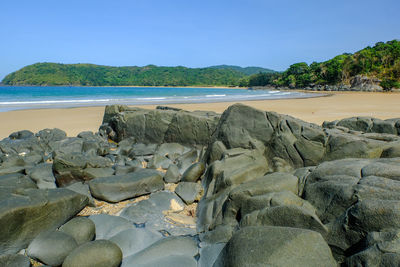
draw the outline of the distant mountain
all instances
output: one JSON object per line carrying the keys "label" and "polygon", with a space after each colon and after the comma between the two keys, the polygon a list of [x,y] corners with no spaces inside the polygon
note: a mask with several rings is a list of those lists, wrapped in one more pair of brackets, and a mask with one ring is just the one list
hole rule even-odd
{"label": "distant mountain", "polygon": [[3,79],[2,83],[6,85],[38,85],[42,86],[51,85],[101,86],[237,86],[246,75],[241,71],[236,70],[232,68],[189,68],[180,66],[176,67],[162,67],[151,65],[140,67],[135,66],[129,67],[116,67],[88,64],[69,64],[47,63],[37,63],[25,67],[8,75]]}
{"label": "distant mountain", "polygon": [[228,69],[235,70],[239,72],[243,73],[246,75],[251,75],[261,73],[275,73],[276,71],[270,69],[259,67],[243,67],[231,65],[217,65],[215,66],[211,66],[208,68],[219,69]]}

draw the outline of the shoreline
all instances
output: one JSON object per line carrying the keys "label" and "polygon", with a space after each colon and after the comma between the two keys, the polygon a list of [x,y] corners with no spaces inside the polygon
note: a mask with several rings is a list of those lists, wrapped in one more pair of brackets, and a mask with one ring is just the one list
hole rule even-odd
{"label": "shoreline", "polygon": [[[197,110],[207,110],[222,113],[226,108],[235,103],[242,103],[261,110],[272,111],[292,116],[308,122],[319,124],[326,120],[329,121],[348,117],[361,116],[369,116],[384,119],[400,117],[400,93],[395,92],[385,93],[363,92],[330,92],[329,94],[319,97],[288,99],[260,100],[248,101],[205,103],[181,104],[169,104],[165,105],[190,111]],[[0,139],[3,139],[13,132],[21,130],[29,130],[35,133],[46,128],[59,128],[67,132],[67,136],[74,136],[83,131],[91,131],[96,132],[101,124],[104,113],[105,106],[97,106],[95,107],[61,108],[55,109],[28,109],[0,112],[0,122],[2,126],[0,130]],[[154,109],[157,105],[133,105],[142,108]]]}

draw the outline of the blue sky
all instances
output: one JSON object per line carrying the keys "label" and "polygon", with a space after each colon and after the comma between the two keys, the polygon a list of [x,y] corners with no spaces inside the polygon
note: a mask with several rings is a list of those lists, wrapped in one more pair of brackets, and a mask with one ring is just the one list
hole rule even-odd
{"label": "blue sky", "polygon": [[141,66],[151,64],[167,66],[175,66],[202,67],[220,64],[228,64],[244,66],[260,66],[284,71],[290,64],[303,61],[308,63],[326,60],[338,54],[357,51],[376,42],[400,39],[400,0],[366,0],[314,0],[282,0],[278,1],[260,0],[204,0],[200,1],[188,0],[67,0],[2,0],[0,4],[0,79],[9,73],[29,64],[38,62],[89,63],[118,66]]}

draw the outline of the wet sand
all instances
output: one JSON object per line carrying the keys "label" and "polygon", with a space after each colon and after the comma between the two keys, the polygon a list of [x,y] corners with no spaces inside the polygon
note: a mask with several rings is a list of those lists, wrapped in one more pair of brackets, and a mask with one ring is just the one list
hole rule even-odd
{"label": "wet sand", "polygon": [[[338,93],[334,93],[330,96],[313,98],[301,99],[266,100],[258,101],[243,101],[242,103],[262,110],[273,111],[293,116],[309,122],[320,124],[326,120],[334,120],[348,117],[359,116],[370,116],[383,119],[400,117],[400,93],[375,93],[353,92],[342,92]],[[47,128],[59,128],[67,132],[68,136],[74,136],[83,131],[91,131],[96,132],[101,124],[104,112],[104,107],[84,107],[80,108],[54,109],[23,110],[4,112],[0,112],[0,139],[7,137],[10,133],[21,130],[28,130],[35,132]],[[180,108],[191,111],[196,110],[209,110],[218,112],[222,112],[236,102],[222,102],[220,103],[184,104],[172,104],[167,106]],[[140,107],[147,108],[155,108],[155,105],[146,105]]]}

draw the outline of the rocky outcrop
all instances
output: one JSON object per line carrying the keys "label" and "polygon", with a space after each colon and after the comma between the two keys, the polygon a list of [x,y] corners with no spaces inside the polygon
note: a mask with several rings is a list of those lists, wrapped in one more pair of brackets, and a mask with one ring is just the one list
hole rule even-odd
{"label": "rocky outcrop", "polygon": [[[41,131],[37,134],[27,131],[16,132],[0,142],[0,226],[2,230],[0,236],[0,262],[9,262],[12,258],[26,266],[27,257],[14,255],[19,251],[45,264],[69,266],[190,266],[252,266],[256,265],[297,266],[362,266],[397,266],[400,261],[399,235],[400,231],[400,150],[399,119],[350,118],[326,123],[321,127],[285,115],[257,110],[237,103],[220,115],[204,112],[190,112],[163,107],[153,111],[115,106],[108,107],[104,118],[107,123],[101,126],[100,133],[82,132],[76,137],[66,137],[65,133],[57,129]],[[77,217],[73,218],[86,204],[91,203]],[[106,139],[112,137],[117,143]]]}
{"label": "rocky outcrop", "polygon": [[171,143],[173,142],[190,145],[207,145],[209,141],[210,137],[213,133],[218,122],[219,116],[213,112],[203,112],[201,111],[189,112],[181,110],[163,109],[149,110],[137,108],[130,108],[126,106],[113,105],[106,107],[101,130],[115,141],[120,141],[128,137],[133,137],[136,142],[151,143]]}
{"label": "rocky outcrop", "polygon": [[383,88],[378,84],[382,81],[376,78],[359,75],[355,75],[350,81],[351,87],[351,89],[359,91],[370,91],[374,92],[379,91],[383,91]]}

